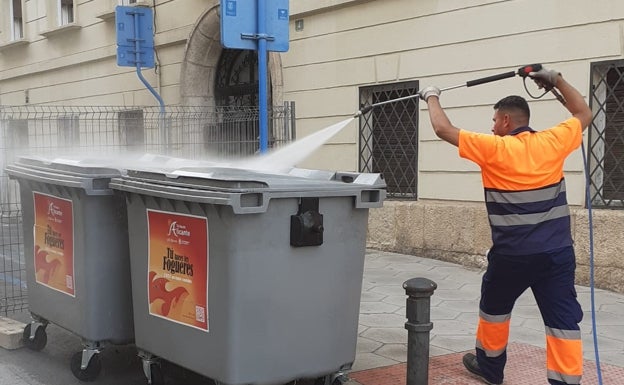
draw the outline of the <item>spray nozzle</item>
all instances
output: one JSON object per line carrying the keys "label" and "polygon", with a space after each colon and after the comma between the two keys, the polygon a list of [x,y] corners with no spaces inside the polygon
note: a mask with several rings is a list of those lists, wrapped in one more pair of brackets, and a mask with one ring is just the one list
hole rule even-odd
{"label": "spray nozzle", "polygon": [[362,108],[353,115],[354,118],[356,118],[362,115],[371,111],[374,107],[374,105],[369,105],[367,106]]}

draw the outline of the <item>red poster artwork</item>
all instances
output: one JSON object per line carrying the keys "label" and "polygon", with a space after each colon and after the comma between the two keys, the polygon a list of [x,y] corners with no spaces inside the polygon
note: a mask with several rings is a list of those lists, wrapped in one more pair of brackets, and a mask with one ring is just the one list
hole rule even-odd
{"label": "red poster artwork", "polygon": [[34,242],[34,266],[36,282],[43,285],[71,296],[75,296],[74,262],[74,238],[73,215],[73,204],[71,200],[61,198],[33,191],[34,209],[34,224],[33,228]]}
{"label": "red poster artwork", "polygon": [[173,213],[148,209],[147,213],[148,233],[148,301],[150,314],[203,330],[208,332],[208,225],[205,217]]}

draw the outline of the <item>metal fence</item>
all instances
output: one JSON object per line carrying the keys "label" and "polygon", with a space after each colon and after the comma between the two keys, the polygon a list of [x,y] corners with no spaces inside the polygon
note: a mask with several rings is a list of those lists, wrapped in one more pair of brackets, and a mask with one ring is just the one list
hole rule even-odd
{"label": "metal fence", "polygon": [[[253,155],[259,147],[259,108],[239,107],[192,107],[172,106],[162,111],[157,107],[88,107],[30,106],[0,106],[0,237],[2,242],[0,252],[0,316],[26,309],[28,305],[25,264],[23,245],[19,187],[16,181],[8,178],[4,168],[11,164],[21,155],[35,154],[45,156],[55,156],[98,153],[113,156],[130,152],[160,154],[190,159],[230,159]],[[281,106],[272,106],[268,115],[269,148],[278,147],[295,139],[295,118],[294,103],[288,102]]]}

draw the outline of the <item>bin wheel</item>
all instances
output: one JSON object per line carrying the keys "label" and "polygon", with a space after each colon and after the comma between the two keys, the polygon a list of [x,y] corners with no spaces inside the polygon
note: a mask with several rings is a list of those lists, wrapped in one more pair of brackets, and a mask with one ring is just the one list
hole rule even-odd
{"label": "bin wheel", "polygon": [[314,380],[314,385],[332,385],[330,384],[329,383],[329,376],[321,376],[323,377],[319,377]]}
{"label": "bin wheel", "polygon": [[165,380],[162,368],[160,364],[158,363],[153,363],[151,364],[150,365],[150,369],[151,381],[150,385],[163,385],[165,384]]}
{"label": "bin wheel", "polygon": [[81,368],[82,360],[82,356],[83,352],[79,351],[74,354],[71,359],[70,366],[72,372],[75,377],[80,380],[88,382],[93,381],[97,378],[102,368],[101,360],[98,353],[92,356],[87,366],[84,370]]}
{"label": "bin wheel", "polygon": [[31,341],[30,337],[32,325],[30,323],[25,326],[23,333],[23,341],[25,346],[30,349],[36,351],[40,351],[46,346],[47,342],[47,333],[43,327],[38,327],[35,333],[34,339]]}
{"label": "bin wheel", "polygon": [[314,382],[314,385],[327,385],[325,384],[334,385],[341,385],[345,384],[349,380],[347,376],[341,373],[339,374],[325,376],[317,378]]}

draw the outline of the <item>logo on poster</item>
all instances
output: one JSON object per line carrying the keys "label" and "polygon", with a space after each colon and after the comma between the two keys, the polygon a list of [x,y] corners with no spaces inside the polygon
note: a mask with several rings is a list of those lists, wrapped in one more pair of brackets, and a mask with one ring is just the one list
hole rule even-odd
{"label": "logo on poster", "polygon": [[169,228],[167,236],[169,237],[173,236],[176,239],[168,238],[169,241],[180,244],[189,244],[189,241],[181,239],[183,237],[191,238],[191,233],[185,225],[180,224],[176,221],[172,221],[169,226]]}
{"label": "logo on poster", "polygon": [[50,219],[58,223],[61,222],[59,221],[61,220],[56,217],[62,218],[63,217],[63,213],[61,209],[52,202],[49,202],[48,206],[48,210],[47,212],[49,219]]}

